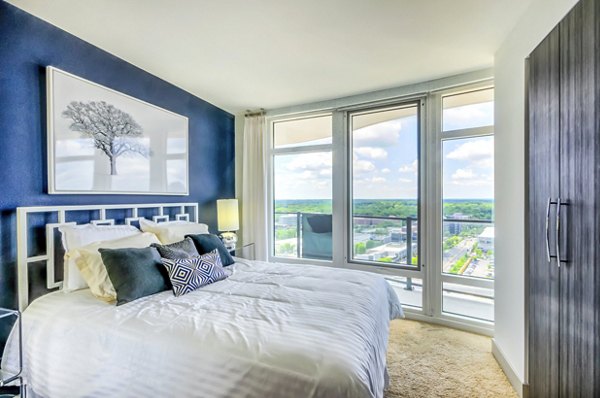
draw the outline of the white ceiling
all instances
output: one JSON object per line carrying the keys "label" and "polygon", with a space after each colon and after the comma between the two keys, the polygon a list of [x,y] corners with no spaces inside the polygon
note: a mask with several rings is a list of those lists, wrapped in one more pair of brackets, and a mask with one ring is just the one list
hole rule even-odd
{"label": "white ceiling", "polygon": [[94,0],[8,0],[13,4],[159,77],[233,113],[262,107],[267,109],[333,98],[413,83],[492,66],[494,53],[532,0],[258,0]]}

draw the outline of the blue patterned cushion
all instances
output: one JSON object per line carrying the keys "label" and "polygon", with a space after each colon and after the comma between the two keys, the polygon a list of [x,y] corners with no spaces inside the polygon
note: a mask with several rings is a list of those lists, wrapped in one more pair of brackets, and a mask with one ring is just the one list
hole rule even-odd
{"label": "blue patterned cushion", "polygon": [[197,257],[182,259],[162,259],[163,264],[167,269],[173,288],[174,296],[180,296],[186,294],[204,286],[226,278],[231,274],[223,268],[220,256],[216,249],[208,253]]}

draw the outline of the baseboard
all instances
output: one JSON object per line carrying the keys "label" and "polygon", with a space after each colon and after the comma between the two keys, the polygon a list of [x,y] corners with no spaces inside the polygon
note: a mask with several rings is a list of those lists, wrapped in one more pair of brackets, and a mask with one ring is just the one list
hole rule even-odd
{"label": "baseboard", "polygon": [[436,324],[456,329],[491,337],[493,337],[494,330],[492,326],[470,320],[455,320],[448,317],[446,318],[437,318],[425,315],[419,312],[404,308],[404,311],[407,319]]}
{"label": "baseboard", "polygon": [[509,364],[500,348],[496,344],[495,339],[492,339],[492,353],[494,357],[507,377],[512,386],[519,396],[521,398],[527,398],[527,387],[519,378],[510,364]]}

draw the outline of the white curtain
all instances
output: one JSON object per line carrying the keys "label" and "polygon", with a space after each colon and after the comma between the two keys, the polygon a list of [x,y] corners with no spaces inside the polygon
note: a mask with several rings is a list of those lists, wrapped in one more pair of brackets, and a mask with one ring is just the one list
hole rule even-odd
{"label": "white curtain", "polygon": [[243,141],[242,209],[242,235],[244,243],[255,243],[255,256],[257,260],[266,260],[268,243],[267,214],[267,167],[268,145],[265,116],[247,116],[245,119]]}

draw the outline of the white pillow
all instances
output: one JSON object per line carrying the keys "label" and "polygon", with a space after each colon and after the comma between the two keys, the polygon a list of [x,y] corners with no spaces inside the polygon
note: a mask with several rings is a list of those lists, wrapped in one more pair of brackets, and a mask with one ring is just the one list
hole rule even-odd
{"label": "white pillow", "polygon": [[[73,225],[63,226],[59,228],[62,236],[62,242],[65,253],[89,244],[95,242],[117,239],[128,236],[138,235],[142,233],[138,228],[130,225],[106,225],[98,226],[91,224],[84,224],[80,225]],[[87,288],[87,284],[81,276],[78,268],[76,262],[65,254],[64,264],[63,291],[68,293],[77,290]]]}
{"label": "white pillow", "polygon": [[130,225],[105,225],[84,224],[80,225],[73,225],[61,226],[59,229],[62,235],[62,241],[65,252],[76,249],[94,242],[116,239],[137,234],[141,234],[140,230],[134,226]]}
{"label": "white pillow", "polygon": [[116,299],[116,293],[107,272],[98,249],[103,248],[113,249],[122,248],[143,248],[148,247],[153,243],[161,243],[153,233],[142,233],[140,234],[113,240],[92,243],[88,245],[68,252],[66,255],[75,262],[83,278],[94,295],[99,298],[106,301],[112,301]]}
{"label": "white pillow", "polygon": [[208,225],[201,223],[196,223],[184,221],[175,221],[158,223],[145,219],[140,219],[140,226],[142,231],[147,232],[151,232],[157,235],[162,244],[169,244],[181,241],[185,238],[185,235],[192,234],[209,234]]}

